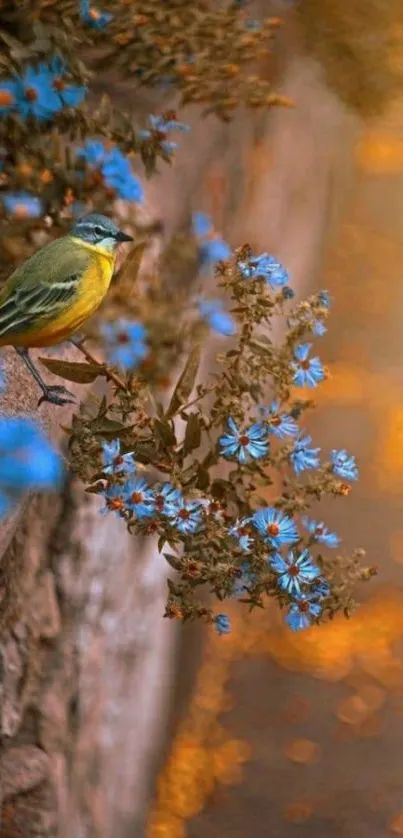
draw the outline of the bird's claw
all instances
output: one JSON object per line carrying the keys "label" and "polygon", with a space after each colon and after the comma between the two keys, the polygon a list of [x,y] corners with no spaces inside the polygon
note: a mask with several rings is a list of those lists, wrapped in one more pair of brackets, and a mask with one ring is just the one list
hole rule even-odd
{"label": "bird's claw", "polygon": [[67,390],[64,386],[60,385],[48,386],[38,402],[38,407],[44,402],[49,402],[56,405],[61,406],[65,404],[72,404],[76,401],[74,395]]}

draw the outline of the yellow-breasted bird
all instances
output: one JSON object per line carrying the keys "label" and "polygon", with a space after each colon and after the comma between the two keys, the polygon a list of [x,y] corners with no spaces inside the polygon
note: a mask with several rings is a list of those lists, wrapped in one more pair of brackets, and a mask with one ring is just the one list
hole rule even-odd
{"label": "yellow-breasted bird", "polygon": [[133,237],[121,231],[111,219],[99,214],[93,213],[79,219],[69,234],[56,239],[35,253],[10,276],[0,291],[0,346],[10,345],[14,347],[41,388],[43,393],[38,405],[45,401],[60,405],[74,401],[71,393],[62,386],[47,386],[29,355],[28,347],[43,347],[55,345],[69,339],[98,308],[106,295],[114,272],[117,245],[121,242],[132,241]]}

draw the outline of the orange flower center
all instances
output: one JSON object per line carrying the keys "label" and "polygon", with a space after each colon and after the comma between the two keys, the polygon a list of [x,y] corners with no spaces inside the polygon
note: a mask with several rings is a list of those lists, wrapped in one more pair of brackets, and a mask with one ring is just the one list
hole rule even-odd
{"label": "orange flower center", "polygon": [[42,183],[46,184],[50,183],[53,179],[53,175],[50,170],[46,169],[45,169],[41,172],[40,177],[40,179]]}
{"label": "orange flower center", "polygon": [[300,571],[299,570],[298,566],[295,564],[291,564],[288,570],[289,575],[293,576],[294,577],[298,576]]}
{"label": "orange flower center", "polygon": [[268,535],[274,537],[278,536],[280,530],[278,524],[273,522],[266,527],[266,531]]}
{"label": "orange flower center", "polygon": [[309,370],[310,366],[310,361],[307,359],[306,359],[300,362],[300,364],[301,368],[304,370]]}
{"label": "orange flower center", "polygon": [[0,106],[5,106],[13,104],[15,100],[14,96],[13,95],[10,91],[6,90],[0,90]]}
{"label": "orange flower center", "polygon": [[138,491],[139,492],[133,492],[131,496],[131,500],[133,504],[138,504],[142,502],[143,500],[143,493]]}
{"label": "orange flower center", "polygon": [[25,218],[29,216],[29,212],[27,207],[26,205],[21,203],[22,204],[16,204],[14,208],[13,215],[17,217],[18,218]]}
{"label": "orange flower center", "polygon": [[60,92],[61,91],[65,88],[65,83],[63,79],[59,78],[60,79],[55,79],[53,82],[53,87],[55,90]]}
{"label": "orange flower center", "polygon": [[184,520],[188,519],[190,516],[190,512],[187,510],[183,508],[179,511],[178,516],[178,517]]}
{"label": "orange flower center", "polygon": [[17,166],[17,169],[20,175],[24,177],[29,177],[32,173],[32,167],[29,163],[23,162]]}
{"label": "orange flower center", "polygon": [[35,101],[38,97],[38,93],[36,89],[31,87],[25,89],[25,98],[29,101]]}
{"label": "orange flower center", "polygon": [[275,427],[279,426],[281,424],[281,420],[279,416],[277,415],[272,415],[269,420],[269,424],[270,424]]}
{"label": "orange flower center", "polygon": [[322,535],[324,531],[324,528],[322,526],[318,525],[315,529],[315,534],[318,535]]}
{"label": "orange flower center", "polygon": [[89,12],[89,15],[92,20],[99,20],[100,16],[100,12],[96,9],[95,8],[91,8]]}
{"label": "orange flower center", "polygon": [[117,339],[118,343],[123,344],[127,343],[129,342],[129,338],[127,334],[128,333],[122,332],[118,334]]}
{"label": "orange flower center", "polygon": [[299,603],[299,606],[298,606],[301,613],[305,613],[309,611],[309,603],[303,601]]}
{"label": "orange flower center", "polygon": [[109,505],[111,509],[115,510],[119,510],[123,508],[124,507],[124,503],[122,499],[120,498],[114,498],[109,501]]}
{"label": "orange flower center", "polygon": [[192,72],[191,67],[192,66],[185,64],[181,64],[183,65],[178,65],[176,68],[176,73],[181,76],[185,76],[190,74]]}
{"label": "orange flower center", "polygon": [[113,462],[115,466],[121,465],[124,461],[123,456],[119,454],[114,458]]}
{"label": "orange flower center", "polygon": [[240,445],[245,446],[248,444],[249,444],[249,438],[246,434],[239,436],[239,441]]}
{"label": "orange flower center", "polygon": [[160,494],[156,496],[155,501],[156,506],[159,510],[163,509],[163,508],[165,504],[165,499],[163,495],[161,494]]}

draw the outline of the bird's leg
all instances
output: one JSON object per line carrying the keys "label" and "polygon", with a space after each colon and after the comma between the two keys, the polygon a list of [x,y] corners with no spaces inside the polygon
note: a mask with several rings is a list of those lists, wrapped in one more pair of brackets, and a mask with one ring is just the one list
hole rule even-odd
{"label": "bird's leg", "polygon": [[67,390],[63,385],[56,385],[50,386],[45,383],[30,357],[27,348],[15,347],[16,351],[23,361],[42,390],[43,394],[38,403],[38,408],[42,402],[46,401],[59,406],[69,403],[74,403],[75,399],[74,395]]}

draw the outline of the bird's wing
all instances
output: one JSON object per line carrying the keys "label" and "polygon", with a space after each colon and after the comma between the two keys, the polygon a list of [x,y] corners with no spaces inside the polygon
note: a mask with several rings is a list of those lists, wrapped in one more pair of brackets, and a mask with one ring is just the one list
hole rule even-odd
{"label": "bird's wing", "polygon": [[0,292],[0,337],[5,337],[28,330],[35,325],[41,325],[54,319],[58,314],[75,301],[82,275],[91,262],[91,251],[73,245],[67,241],[67,236],[56,240],[36,253],[14,272]]}

